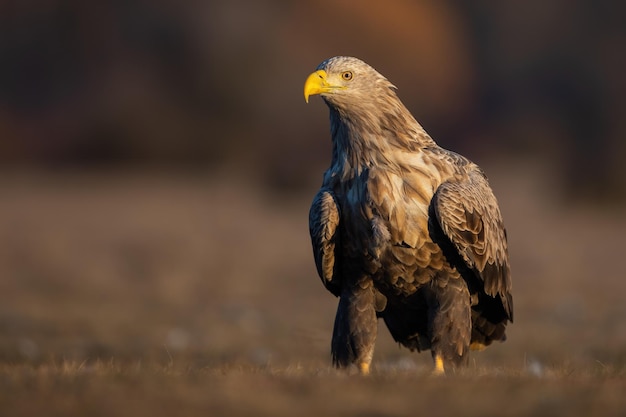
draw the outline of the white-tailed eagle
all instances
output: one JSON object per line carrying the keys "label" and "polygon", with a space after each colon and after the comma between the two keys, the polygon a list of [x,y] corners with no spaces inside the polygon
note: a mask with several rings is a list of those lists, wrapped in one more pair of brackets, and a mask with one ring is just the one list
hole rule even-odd
{"label": "white-tailed eagle", "polygon": [[505,326],[514,318],[506,233],[497,201],[482,170],[463,156],[439,147],[399,100],[392,84],[369,65],[353,57],[335,57],[322,62],[306,81],[304,91],[306,102],[311,95],[319,94],[329,107],[332,144],[332,160],[310,209],[309,224],[316,266],[323,283],[339,300],[331,346],[333,362],[338,368],[354,364],[365,374],[369,372],[377,331],[377,319],[382,318],[396,341],[412,350],[431,350],[435,364],[435,373],[442,373],[448,365],[455,367],[467,364],[469,348],[479,349],[505,339]]}

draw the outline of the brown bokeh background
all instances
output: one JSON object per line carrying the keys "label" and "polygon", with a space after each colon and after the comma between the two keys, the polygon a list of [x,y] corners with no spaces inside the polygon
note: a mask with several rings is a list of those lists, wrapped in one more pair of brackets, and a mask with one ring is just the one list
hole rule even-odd
{"label": "brown bokeh background", "polygon": [[[621,392],[626,366],[624,231],[626,104],[626,28],[622,21],[626,6],[610,1],[420,2],[239,0],[227,1],[31,1],[0,2],[0,410],[6,415],[250,415],[402,415],[426,403],[430,415],[518,415],[623,415],[626,404]],[[324,290],[315,273],[308,236],[307,209],[329,161],[330,142],[326,107],[316,97],[306,106],[301,92],[305,78],[323,60],[338,53],[360,57],[382,72],[398,87],[399,96],[440,145],[466,155],[485,168],[501,205],[509,235],[516,311],[508,342],[473,355],[469,375],[435,381],[429,378],[430,356],[399,349],[381,325],[372,379],[348,379],[330,369],[329,346],[336,299]],[[482,383],[494,394],[485,401]]]}
{"label": "brown bokeh background", "polygon": [[299,188],[326,163],[328,146],[327,127],[321,119],[325,111],[318,103],[305,107],[300,91],[303,78],[322,60],[337,54],[355,55],[367,61],[397,84],[402,99],[439,143],[480,159],[513,157],[541,161],[554,167],[566,195],[583,198],[622,197],[625,173],[621,160],[624,153],[626,93],[626,58],[623,52],[626,30],[621,20],[625,8],[616,2],[569,1],[465,4],[457,2],[381,2],[252,0],[188,2],[161,1],[42,1],[4,2],[0,7],[0,152],[3,165],[61,167],[125,166],[209,169],[242,169],[269,184]]}

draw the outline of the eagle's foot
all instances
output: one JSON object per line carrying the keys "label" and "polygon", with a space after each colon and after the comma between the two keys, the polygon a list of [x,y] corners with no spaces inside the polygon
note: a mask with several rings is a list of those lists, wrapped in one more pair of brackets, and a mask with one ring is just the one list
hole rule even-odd
{"label": "eagle's foot", "polygon": [[470,345],[470,350],[477,351],[481,351],[485,349],[486,349],[487,345],[479,342],[472,342]]}
{"label": "eagle's foot", "polygon": [[357,366],[361,375],[369,375],[370,371],[370,363],[366,362],[359,362]]}
{"label": "eagle's foot", "polygon": [[432,372],[432,375],[438,376],[445,375],[444,363],[443,359],[440,354],[435,354],[434,357],[435,366]]}

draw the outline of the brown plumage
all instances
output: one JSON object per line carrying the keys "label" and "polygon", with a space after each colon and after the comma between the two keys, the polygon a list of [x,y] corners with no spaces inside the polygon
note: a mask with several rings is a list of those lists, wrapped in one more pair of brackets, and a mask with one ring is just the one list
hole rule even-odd
{"label": "brown plumage", "polygon": [[382,318],[395,340],[412,350],[431,349],[435,363],[435,372],[441,373],[447,365],[457,366],[467,364],[469,348],[481,348],[505,339],[505,326],[513,317],[510,274],[506,235],[497,201],[481,168],[465,158],[438,146],[399,100],[391,83],[366,63],[352,57],[334,57],[320,64],[305,82],[305,99],[319,93],[330,109],[332,160],[310,210],[309,224],[316,267],[325,287],[340,299],[335,321],[331,349],[334,364],[340,368],[354,364],[367,374],[372,359],[377,328],[377,318]]}

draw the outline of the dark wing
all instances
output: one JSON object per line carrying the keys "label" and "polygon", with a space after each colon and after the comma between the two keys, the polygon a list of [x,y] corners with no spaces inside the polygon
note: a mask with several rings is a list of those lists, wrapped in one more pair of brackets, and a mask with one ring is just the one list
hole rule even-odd
{"label": "dark wing", "polygon": [[337,264],[335,249],[338,245],[338,228],[340,216],[339,208],[331,191],[323,188],[315,195],[309,214],[309,227],[316,267],[319,275],[326,288],[336,296],[340,295],[341,289],[338,281],[335,275]]}
{"label": "dark wing", "polygon": [[470,172],[464,180],[444,183],[439,186],[431,203],[438,224],[466,265],[482,282],[484,292],[489,296],[500,299],[507,318],[512,321],[513,313],[509,260],[506,234],[498,204],[484,174],[479,169]]}

